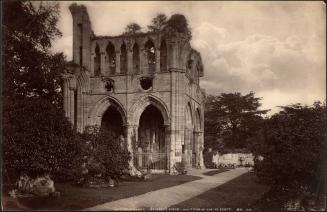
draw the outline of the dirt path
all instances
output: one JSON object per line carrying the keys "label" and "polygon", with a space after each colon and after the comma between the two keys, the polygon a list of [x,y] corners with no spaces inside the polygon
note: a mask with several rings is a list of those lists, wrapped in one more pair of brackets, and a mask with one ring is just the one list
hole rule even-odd
{"label": "dirt path", "polygon": [[198,180],[186,183],[176,186],[162,189],[146,193],[141,195],[119,200],[106,203],[89,208],[83,210],[101,211],[106,210],[122,210],[149,209],[164,210],[171,206],[192,198],[204,192],[221,185],[227,182],[248,172],[248,168],[238,168],[232,170],[217,174],[212,176],[206,176],[201,174],[205,171],[203,170],[195,170],[190,172],[189,174],[203,177],[203,179]]}

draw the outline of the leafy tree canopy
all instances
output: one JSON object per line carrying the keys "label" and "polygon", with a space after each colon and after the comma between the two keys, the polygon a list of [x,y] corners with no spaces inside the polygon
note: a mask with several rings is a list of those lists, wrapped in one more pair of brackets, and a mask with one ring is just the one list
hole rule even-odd
{"label": "leafy tree canopy", "polygon": [[167,24],[166,26],[175,30],[180,33],[183,33],[188,35],[191,36],[191,32],[188,26],[188,24],[187,20],[185,16],[181,14],[175,14],[171,16],[167,22]]}
{"label": "leafy tree canopy", "polygon": [[131,23],[126,26],[124,34],[129,35],[138,34],[136,33],[141,33],[141,28],[139,24],[135,23]]}
{"label": "leafy tree canopy", "polygon": [[54,54],[50,51],[52,41],[57,37],[61,36],[61,32],[57,29],[56,25],[58,21],[59,11],[59,6],[57,3],[41,2],[33,4],[29,1],[3,1],[3,10],[4,14],[3,19],[3,65],[4,75],[3,94],[4,98],[27,98],[37,96],[45,98],[57,105],[61,107],[61,83],[60,74],[64,69],[64,63],[65,59],[62,53]]}
{"label": "leafy tree canopy", "polygon": [[265,121],[262,130],[258,131],[252,148],[254,153],[258,156],[262,156],[263,160],[256,161],[254,168],[260,179],[270,185],[272,190],[279,192],[283,191],[294,190],[297,192],[316,192],[325,185],[323,184],[324,173],[323,169],[324,163],[324,145],[326,117],[326,105],[317,101],[313,106],[305,106],[298,104],[287,106],[283,106],[281,111]]}
{"label": "leafy tree canopy", "polygon": [[164,14],[158,14],[157,16],[152,19],[151,25],[149,25],[147,26],[149,30],[149,31],[153,32],[157,32],[163,29],[163,28],[167,23],[167,16]]}
{"label": "leafy tree canopy", "polygon": [[261,115],[266,114],[269,110],[260,110],[259,107],[261,106],[260,102],[261,98],[255,97],[253,91],[248,94],[244,95],[240,93],[223,93],[218,96],[209,95],[206,99],[205,104],[205,126],[206,146],[216,149],[231,148],[243,148],[247,147],[247,139],[250,138],[256,129],[258,124],[262,119]]}

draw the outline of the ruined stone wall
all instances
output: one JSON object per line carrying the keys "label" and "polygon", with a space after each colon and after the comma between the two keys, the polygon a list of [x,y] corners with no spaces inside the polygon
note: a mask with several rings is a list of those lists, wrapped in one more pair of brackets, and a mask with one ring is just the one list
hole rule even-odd
{"label": "ruined stone wall", "polygon": [[[132,143],[138,139],[137,132],[140,116],[147,106],[152,104],[162,113],[165,127],[165,139],[167,147],[168,163],[167,169],[171,170],[176,162],[181,162],[185,143],[194,143],[191,150],[186,154],[194,154],[194,166],[203,167],[202,151],[203,147],[203,96],[199,84],[199,79],[203,74],[203,67],[200,54],[190,47],[190,38],[183,34],[175,32],[144,33],[135,35],[109,36],[95,36],[92,30],[86,8],[73,4],[70,8],[73,18],[73,61],[71,66],[67,67],[67,72],[64,76],[64,107],[66,115],[78,131],[82,132],[87,125],[100,125],[102,116],[109,106],[114,106],[122,116],[124,126],[126,130],[125,135],[129,150],[132,151]],[[191,125],[186,127],[186,105],[190,106]],[[150,87],[145,88],[141,82],[144,78],[146,82],[153,82]],[[190,140],[185,141],[185,136]],[[187,127],[188,132],[184,133]]]}

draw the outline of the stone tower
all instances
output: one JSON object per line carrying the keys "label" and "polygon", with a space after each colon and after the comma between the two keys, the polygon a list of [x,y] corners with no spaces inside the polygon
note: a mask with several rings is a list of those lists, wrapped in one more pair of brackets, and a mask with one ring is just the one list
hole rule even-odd
{"label": "stone tower", "polygon": [[176,163],[181,162],[187,167],[191,167],[204,168],[202,155],[203,145],[203,94],[199,85],[199,78],[203,76],[203,67],[200,54],[190,46],[190,36],[167,27],[159,32],[141,33],[117,36],[97,36],[93,33],[86,6],[73,4],[69,8],[73,18],[73,61],[68,65],[64,77],[64,107],[66,115],[77,130],[83,132],[86,126],[98,125],[111,131],[125,140],[127,148],[132,154],[131,162],[135,167],[172,172]]}

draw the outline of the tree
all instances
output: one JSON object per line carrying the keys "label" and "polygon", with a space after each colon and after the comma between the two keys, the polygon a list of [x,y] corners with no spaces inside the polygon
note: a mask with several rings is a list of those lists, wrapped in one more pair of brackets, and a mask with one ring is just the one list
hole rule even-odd
{"label": "tree", "polygon": [[183,33],[191,37],[191,30],[189,29],[187,20],[184,15],[180,14],[175,14],[171,16],[167,22],[166,27],[167,28],[171,30],[177,31],[179,33]]}
{"label": "tree", "polygon": [[59,110],[52,104],[48,100],[36,97],[32,97],[22,101],[18,100],[7,102],[4,106],[3,123],[3,163],[6,173],[13,182],[22,174],[27,174],[33,177],[47,173],[51,173],[57,180],[70,179],[70,171],[75,168],[73,161],[78,158],[80,151],[80,147],[77,134],[73,130],[69,121],[65,119],[63,110]]}
{"label": "tree", "polygon": [[164,14],[158,14],[157,16],[152,19],[151,25],[149,25],[147,26],[149,30],[149,31],[153,32],[157,32],[163,29],[163,28],[167,23],[167,16]]}
{"label": "tree", "polygon": [[3,6],[4,13],[3,20],[3,66],[4,74],[3,95],[4,99],[11,98],[18,98],[16,99],[28,98],[36,96],[48,99],[51,102],[59,107],[62,105],[61,82],[60,74],[64,69],[64,63],[65,59],[62,53],[54,54],[50,51],[52,40],[62,35],[56,27],[58,21],[59,11],[59,5],[55,3],[46,3],[42,2],[33,4],[29,1],[4,1]]}
{"label": "tree", "polygon": [[225,148],[244,148],[248,147],[247,142],[257,129],[258,124],[262,119],[261,115],[266,114],[269,110],[259,110],[261,98],[254,97],[254,93],[250,92],[249,94],[243,95],[239,93],[223,93],[219,96],[207,96],[205,104],[205,130],[207,145],[221,150]]}
{"label": "tree", "polygon": [[59,172],[63,173],[63,178],[66,171],[72,169],[71,162],[78,152],[77,137],[70,124],[64,115],[62,108],[61,74],[64,70],[65,64],[65,59],[62,53],[51,53],[52,40],[62,35],[56,26],[59,15],[59,7],[58,3],[48,2],[12,1],[3,1],[4,12],[3,21],[3,63],[2,67],[4,71],[3,90],[3,140],[4,170],[14,179],[24,172],[33,175],[40,174],[46,172],[60,176]]}
{"label": "tree", "polygon": [[136,23],[131,23],[126,26],[124,34],[129,35],[133,35],[141,32],[141,28],[140,25],[139,25]]}
{"label": "tree", "polygon": [[276,194],[281,194],[282,192],[295,191],[296,193],[311,192],[316,192],[325,184],[320,182],[323,176],[324,156],[324,145],[326,117],[326,105],[317,102],[312,106],[305,106],[298,104],[287,106],[283,106],[281,111],[265,121],[262,131],[258,132],[255,146],[256,146],[254,153],[258,156],[263,157],[263,160],[257,160],[254,169],[262,181],[270,185],[272,191]]}

